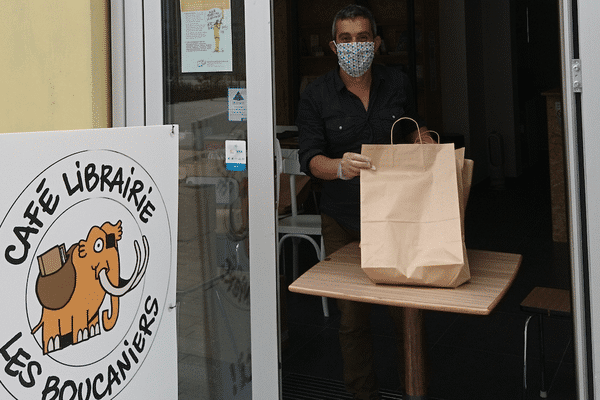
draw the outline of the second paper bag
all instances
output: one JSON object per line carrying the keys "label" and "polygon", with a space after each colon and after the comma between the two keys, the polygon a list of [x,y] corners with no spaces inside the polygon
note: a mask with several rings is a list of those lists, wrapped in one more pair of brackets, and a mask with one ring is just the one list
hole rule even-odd
{"label": "second paper bag", "polygon": [[470,278],[462,234],[459,195],[463,172],[456,168],[462,166],[462,159],[457,163],[453,144],[399,144],[395,145],[363,145],[362,154],[369,156],[377,170],[361,170],[361,268],[376,283],[420,285],[443,287],[456,287]]}

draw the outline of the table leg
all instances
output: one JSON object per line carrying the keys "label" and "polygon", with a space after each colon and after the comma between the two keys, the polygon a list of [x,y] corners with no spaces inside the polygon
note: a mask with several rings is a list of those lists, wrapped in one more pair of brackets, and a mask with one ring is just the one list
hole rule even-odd
{"label": "table leg", "polygon": [[425,364],[423,328],[423,314],[421,309],[405,308],[404,317],[404,337],[405,359],[405,388],[406,396],[402,398],[409,400],[426,400],[426,387]]}

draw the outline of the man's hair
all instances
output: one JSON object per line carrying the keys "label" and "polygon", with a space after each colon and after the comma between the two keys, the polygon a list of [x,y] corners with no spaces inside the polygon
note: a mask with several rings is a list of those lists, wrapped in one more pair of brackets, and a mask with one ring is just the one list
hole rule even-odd
{"label": "man's hair", "polygon": [[351,4],[338,11],[333,21],[332,30],[332,36],[334,41],[336,38],[336,27],[337,21],[341,20],[354,19],[358,17],[364,17],[370,21],[371,29],[373,34],[373,38],[377,36],[377,30],[375,21],[373,16],[371,12],[365,7],[355,4]]}

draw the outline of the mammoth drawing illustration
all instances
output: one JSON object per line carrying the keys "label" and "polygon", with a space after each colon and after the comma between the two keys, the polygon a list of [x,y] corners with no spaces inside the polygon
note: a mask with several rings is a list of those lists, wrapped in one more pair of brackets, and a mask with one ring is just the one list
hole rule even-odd
{"label": "mammoth drawing illustration", "polygon": [[42,327],[43,354],[59,350],[71,344],[77,344],[101,333],[100,323],[101,305],[106,295],[110,295],[110,310],[102,310],[102,325],[107,332],[115,326],[119,312],[119,298],[132,290],[138,285],[145,273],[148,264],[149,248],[146,236],[142,237],[144,253],[142,258],[139,243],[134,241],[136,256],[135,269],[130,279],[125,280],[120,277],[120,264],[118,243],[122,236],[121,220],[114,225],[106,221],[101,227],[95,226],[90,229],[87,238],[73,245],[65,252],[65,245],[56,246],[38,257],[40,272],[36,284],[36,293],[42,308],[41,320],[31,331],[33,335]]}

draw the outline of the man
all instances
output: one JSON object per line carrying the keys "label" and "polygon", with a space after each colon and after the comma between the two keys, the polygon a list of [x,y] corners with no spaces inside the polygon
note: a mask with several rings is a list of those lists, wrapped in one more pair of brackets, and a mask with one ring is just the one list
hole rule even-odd
{"label": "man", "polygon": [[[338,12],[333,22],[331,48],[338,57],[339,68],[329,72],[309,85],[301,97],[297,122],[299,130],[299,157],[303,172],[324,181],[321,197],[322,229],[326,253],[330,254],[352,241],[360,240],[359,174],[362,169],[376,169],[369,158],[360,154],[362,144],[373,143],[389,144],[392,124],[399,118],[405,116],[418,120],[408,77],[398,69],[371,64],[381,44],[372,14],[365,7],[350,5]],[[370,332],[370,304],[337,300],[341,315],[339,335],[344,364],[344,378],[347,389],[358,399],[379,399],[377,384],[373,369],[372,339]],[[421,134],[403,120],[394,131],[395,144],[401,140],[411,143],[435,143],[422,126]],[[402,309],[390,307],[390,313],[395,321],[398,337],[399,367],[403,382]]]}

